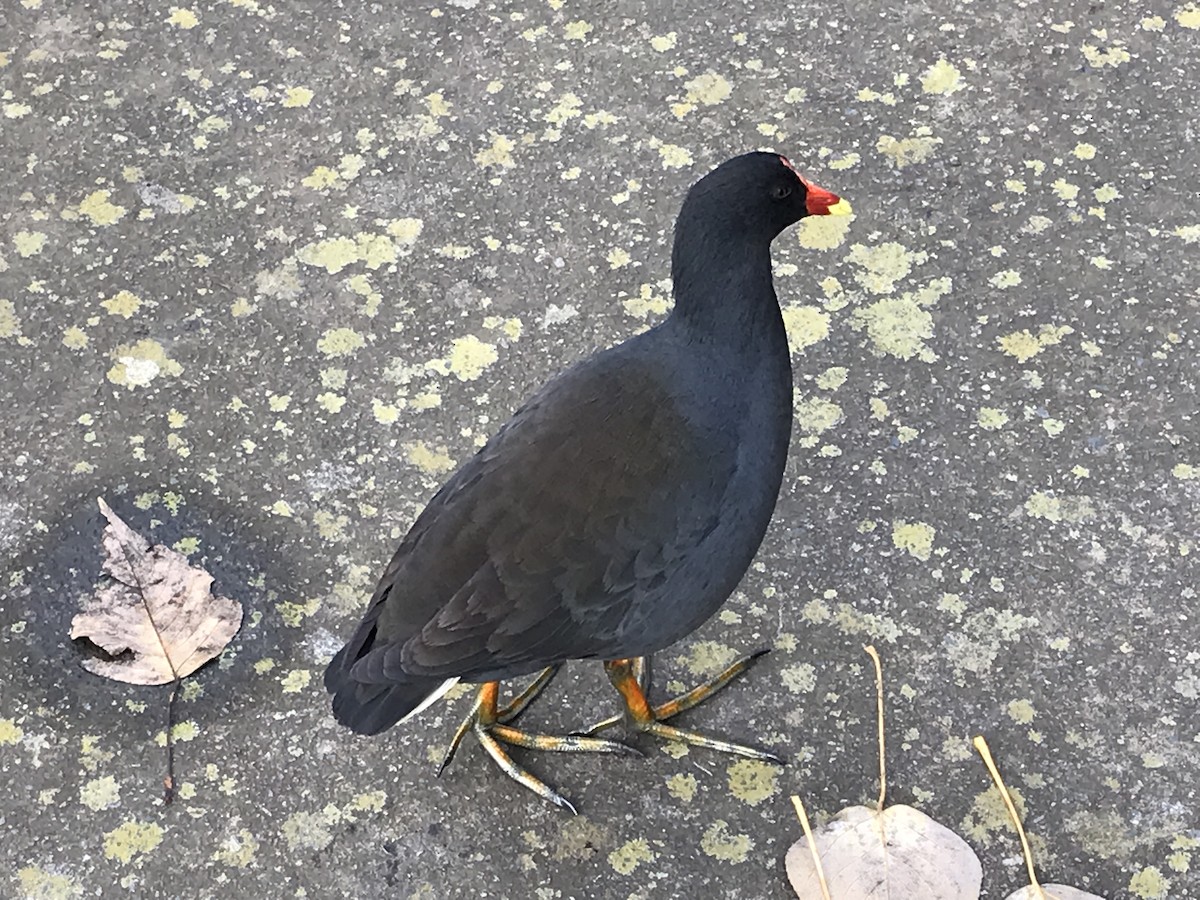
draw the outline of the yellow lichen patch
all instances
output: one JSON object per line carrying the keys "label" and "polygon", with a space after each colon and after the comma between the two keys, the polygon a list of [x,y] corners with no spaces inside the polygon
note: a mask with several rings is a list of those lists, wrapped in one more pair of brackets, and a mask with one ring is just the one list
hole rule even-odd
{"label": "yellow lichen patch", "polygon": [[346,403],[346,398],[330,392],[323,392],[315,398],[318,404],[326,411],[333,414],[339,413]]}
{"label": "yellow lichen patch", "polygon": [[1042,326],[1036,335],[1027,329],[997,338],[1003,352],[1017,359],[1019,363],[1024,363],[1040,353],[1047,347],[1059,344],[1064,336],[1073,333],[1071,326]]}
{"label": "yellow lichen patch", "polygon": [[657,52],[665,52],[676,47],[678,37],[677,32],[672,31],[664,35],[652,37],[650,40],[651,47]]}
{"label": "yellow lichen patch", "polygon": [[915,265],[925,262],[926,254],[913,252],[896,242],[886,242],[873,246],[855,244],[851,246],[847,259],[858,267],[854,274],[855,280],[868,291],[881,294],[893,292],[897,282],[908,276]]}
{"label": "yellow lichen patch", "polygon": [[454,461],[443,448],[434,449],[429,447],[424,441],[417,441],[405,445],[406,457],[410,463],[428,475],[437,475],[446,473],[454,469]]}
{"label": "yellow lichen patch", "polygon": [[120,788],[113,776],[106,776],[99,778],[93,779],[81,786],[79,791],[80,801],[83,805],[94,811],[99,811],[119,805],[120,801]]}
{"label": "yellow lichen patch", "polygon": [[926,134],[922,134],[906,138],[898,139],[890,135],[881,135],[876,144],[876,150],[890,159],[897,168],[901,168],[922,162],[928,158],[942,142],[940,138],[936,138]]}
{"label": "yellow lichen patch", "polygon": [[777,781],[779,770],[777,766],[758,760],[742,759],[729,766],[727,771],[730,791],[741,801],[751,806],[756,806],[777,794],[779,790]]}
{"label": "yellow lichen patch", "polygon": [[1002,409],[991,407],[981,407],[977,414],[977,424],[985,430],[998,430],[1008,423],[1009,419],[1008,415]]}
{"label": "yellow lichen patch", "polygon": [[484,168],[496,168],[505,169],[514,167],[515,163],[512,157],[512,151],[515,147],[514,143],[504,135],[491,132],[492,142],[489,147],[478,152],[474,158],[477,165]]}
{"label": "yellow lichen patch", "polygon": [[143,300],[128,290],[121,290],[99,304],[105,308],[109,315],[117,316],[127,319],[131,318],[141,306]]}
{"label": "yellow lichen patch", "polygon": [[286,819],[281,827],[281,832],[291,852],[306,851],[321,851],[332,842],[333,837],[329,827],[340,818],[340,811],[333,807],[328,807],[320,813],[298,812],[293,814]]}
{"label": "yellow lichen patch", "polygon": [[80,741],[80,763],[87,772],[95,772],[102,765],[113,759],[114,753],[101,749],[98,745],[100,738],[94,735],[84,735]]}
{"label": "yellow lichen patch", "polygon": [[928,362],[936,358],[932,351],[926,346],[925,341],[933,336],[933,318],[909,293],[899,298],[883,299],[855,311],[850,320],[852,326],[860,330],[865,330],[875,352],[881,355],[889,355],[906,360],[916,357]]}
{"label": "yellow lichen patch", "polygon": [[[985,845],[989,844],[994,831],[1005,836],[1010,831],[1011,825],[1007,809],[998,790],[993,786],[975,796],[971,809],[962,821],[958,830],[965,836]],[[1020,790],[1014,787],[1009,787],[1009,793],[1019,816],[1024,820],[1025,802]]]}
{"label": "yellow lichen patch", "polygon": [[1200,29],[1200,6],[1193,2],[1189,2],[1181,6],[1173,13],[1173,17],[1180,26],[1190,29]]}
{"label": "yellow lichen patch", "polygon": [[849,373],[847,367],[835,366],[827,369],[816,377],[816,383],[819,389],[833,391],[838,389],[846,382]]}
{"label": "yellow lichen patch", "polygon": [[789,348],[792,353],[797,353],[827,338],[830,330],[830,316],[818,307],[792,304],[781,310],[787,334]]}
{"label": "yellow lichen patch", "polygon": [[1015,723],[1028,725],[1032,723],[1036,715],[1036,711],[1032,704],[1029,700],[1013,700],[1008,703],[1006,711],[1009,716]]}
{"label": "yellow lichen patch", "polygon": [[692,154],[686,149],[674,144],[663,144],[657,147],[664,169],[675,169],[692,165],[694,161]]}
{"label": "yellow lichen patch", "polygon": [[400,411],[399,407],[395,405],[386,403],[376,398],[372,400],[372,413],[375,420],[381,424],[388,425],[393,424],[399,419]]}
{"label": "yellow lichen patch", "polygon": [[584,20],[576,20],[567,23],[564,27],[564,35],[567,40],[582,41],[594,30],[594,26]]}
{"label": "yellow lichen patch", "polygon": [[57,874],[35,866],[27,866],[18,870],[16,874],[21,900],[70,900],[83,895],[84,890],[82,885],[65,875]]}
{"label": "yellow lichen patch", "polygon": [[[195,721],[188,721],[175,723],[172,728],[172,741],[177,742],[189,742],[195,739],[201,732],[200,728]],[[161,747],[165,747],[167,743],[166,729],[160,731],[155,735],[154,742]]]}
{"label": "yellow lichen patch", "polygon": [[363,335],[351,328],[342,327],[327,330],[317,342],[317,348],[325,357],[335,358],[348,356],[352,355],[365,346],[366,341]]}
{"label": "yellow lichen patch", "polygon": [[418,218],[407,217],[391,221],[386,227],[387,233],[400,244],[406,246],[414,245],[423,230],[423,221]]}
{"label": "yellow lichen patch", "polygon": [[123,217],[127,211],[126,208],[110,202],[111,190],[98,190],[89,195],[76,207],[79,214],[88,218],[94,225],[105,226],[113,224]]}
{"label": "yellow lichen patch", "polygon": [[[285,601],[278,603],[276,608],[282,621],[288,626],[297,627],[302,624],[303,619],[313,615],[321,608],[322,602],[320,598],[311,598],[304,601]],[[260,671],[257,662],[255,668],[260,674],[273,668],[275,664],[273,660],[268,660],[269,664]]]}
{"label": "yellow lichen patch", "polygon": [[485,342],[472,335],[452,340],[450,353],[445,362],[448,372],[461,381],[472,381],[478,379],[483,372],[498,360],[498,353],[495,345]]}
{"label": "yellow lichen patch", "polygon": [[247,829],[243,828],[235,835],[231,835],[222,842],[218,850],[213,853],[211,859],[216,862],[235,868],[246,868],[253,862],[259,846],[252,833]]}
{"label": "yellow lichen patch", "polygon": [[47,236],[44,232],[36,231],[31,232],[22,230],[15,233],[13,237],[13,244],[19,256],[26,258],[39,254],[45,246],[47,241]]}
{"label": "yellow lichen patch", "polygon": [[137,857],[143,856],[153,851],[162,841],[163,829],[156,824],[130,820],[104,835],[103,849],[107,858],[128,864]]}
{"label": "yellow lichen patch", "polygon": [[1021,276],[1016,270],[1009,269],[997,273],[990,278],[989,282],[992,286],[1000,289],[1004,289],[1016,286],[1021,284]]}
{"label": "yellow lichen patch", "polygon": [[822,397],[815,397],[799,401],[795,405],[795,419],[797,424],[806,434],[813,435],[819,434],[833,427],[842,419],[843,411],[839,405]]}
{"label": "yellow lichen patch", "polygon": [[899,549],[904,551],[918,560],[927,561],[931,558],[933,542],[936,534],[936,529],[931,525],[921,522],[909,522],[898,520],[893,522],[892,537],[893,544]]}
{"label": "yellow lichen patch", "polygon": [[311,670],[305,669],[296,669],[289,672],[280,679],[281,688],[283,693],[300,693],[310,684],[312,676]]}
{"label": "yellow lichen patch", "polygon": [[835,249],[845,243],[853,217],[852,216],[809,216],[801,220],[800,226],[797,230],[799,243],[802,247],[812,250],[826,250]]}
{"label": "yellow lichen patch", "polygon": [[121,345],[110,354],[117,361],[109,370],[106,376],[111,383],[127,387],[142,387],[148,385],[160,375],[179,376],[184,369],[181,365],[167,356],[165,350],[160,343],[152,339],[144,339],[132,345]]}
{"label": "yellow lichen patch", "polygon": [[1062,200],[1069,203],[1075,201],[1079,192],[1079,187],[1069,182],[1061,177],[1051,184],[1052,191]]}
{"label": "yellow lichen patch", "polygon": [[23,730],[12,718],[0,718],[0,746],[11,745],[17,744],[23,736]]}
{"label": "yellow lichen patch", "polygon": [[325,165],[317,165],[309,175],[301,179],[301,184],[313,190],[323,191],[341,183],[337,171]]}
{"label": "yellow lichen patch", "polygon": [[582,101],[577,95],[569,91],[561,95],[557,103],[542,118],[549,124],[557,127],[572,119],[577,118],[581,115]]}
{"label": "yellow lichen patch", "polygon": [[780,674],[782,683],[791,692],[797,694],[811,692],[816,687],[816,669],[811,663],[795,663],[783,669]]}
{"label": "yellow lichen patch", "polygon": [[170,14],[166,20],[167,23],[181,29],[188,30],[195,27],[199,24],[199,18],[193,10],[185,8],[174,7],[170,7]]}
{"label": "yellow lichen patch", "polygon": [[686,656],[677,657],[676,662],[686,667],[693,675],[706,676],[718,673],[730,665],[736,657],[736,652],[728,646],[712,641],[701,641],[693,645]]}
{"label": "yellow lichen patch", "polygon": [[1172,474],[1176,479],[1185,480],[1200,479],[1200,468],[1187,463],[1178,463],[1172,469]]}
{"label": "yellow lichen patch", "polygon": [[631,256],[624,248],[614,248],[608,252],[606,259],[611,269],[618,269],[628,265],[631,261]]}
{"label": "yellow lichen patch", "polygon": [[285,89],[282,105],[285,108],[301,108],[309,106],[315,95],[311,89],[301,86],[294,86]]}
{"label": "yellow lichen patch", "polygon": [[718,819],[704,833],[700,842],[701,849],[707,855],[716,859],[738,865],[746,861],[754,844],[748,835],[731,833],[727,821]]}
{"label": "yellow lichen patch", "polygon": [[724,77],[709,70],[685,83],[686,95],[685,101],[674,105],[672,109],[675,115],[682,119],[696,108],[697,104],[707,106],[717,105],[731,97],[731,85]]}
{"label": "yellow lichen patch", "polygon": [[[336,274],[348,266],[363,259],[362,252],[375,238],[391,243],[386,236],[362,233],[363,241],[347,236],[340,236],[310,243],[301,247],[297,254],[297,259],[307,264],[324,268],[330,274]],[[379,250],[374,248],[378,256]]]}
{"label": "yellow lichen patch", "polygon": [[1131,60],[1131,54],[1120,44],[1116,43],[1106,49],[1102,49],[1090,43],[1085,43],[1080,50],[1089,64],[1094,67],[1098,68],[1118,66]]}
{"label": "yellow lichen patch", "polygon": [[378,812],[382,811],[387,801],[387,792],[383,790],[377,790],[360,793],[348,802],[343,809],[343,814],[348,817],[357,812]]}
{"label": "yellow lichen patch", "polygon": [[611,866],[620,874],[629,875],[642,863],[652,862],[656,856],[645,839],[639,838],[628,841],[608,855],[608,860]]}
{"label": "yellow lichen patch", "polygon": [[1041,519],[1054,523],[1062,522],[1079,523],[1093,519],[1096,514],[1090,496],[1058,496],[1046,491],[1038,491],[1031,495],[1023,506],[1028,517]]}
{"label": "yellow lichen patch", "polygon": [[8,339],[20,337],[22,331],[20,319],[17,314],[15,305],[10,299],[0,298],[0,339]]}
{"label": "yellow lichen patch", "polygon": [[963,89],[964,87],[959,69],[944,58],[941,58],[927,69],[920,79],[923,93],[947,95]]}
{"label": "yellow lichen patch", "polygon": [[1170,879],[1164,876],[1156,866],[1147,866],[1140,870],[1131,877],[1128,888],[1131,893],[1142,900],[1157,900],[1168,897],[1171,884]]}
{"label": "yellow lichen patch", "polygon": [[698,786],[698,780],[692,774],[676,774],[667,779],[667,788],[669,793],[685,803],[690,803],[695,796]]}

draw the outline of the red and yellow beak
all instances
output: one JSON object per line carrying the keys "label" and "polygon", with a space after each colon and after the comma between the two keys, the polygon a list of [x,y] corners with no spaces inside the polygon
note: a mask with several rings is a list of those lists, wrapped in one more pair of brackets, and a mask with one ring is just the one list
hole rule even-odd
{"label": "red and yellow beak", "polygon": [[786,157],[780,156],[781,161],[806,187],[806,207],[809,215],[848,216],[852,211],[850,204],[837,195],[814,184],[801,174]]}
{"label": "red and yellow beak", "polygon": [[806,186],[806,207],[809,214],[815,215],[848,216],[852,211],[850,204],[837,195],[814,184],[801,176],[801,180]]}

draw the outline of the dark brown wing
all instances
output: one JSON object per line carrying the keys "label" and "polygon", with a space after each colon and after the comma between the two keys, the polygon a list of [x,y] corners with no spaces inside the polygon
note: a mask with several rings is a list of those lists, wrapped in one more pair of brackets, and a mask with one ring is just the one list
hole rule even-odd
{"label": "dark brown wing", "polygon": [[353,680],[381,684],[422,676],[476,678],[515,674],[565,659],[614,654],[623,644],[632,608],[650,598],[716,523],[716,512],[735,459],[730,450],[724,470],[722,449],[690,423],[666,390],[656,362],[624,355],[619,347],[569,370],[529,402],[478,454],[462,466],[422,512],[386,570],[368,615],[370,641],[357,649]]}

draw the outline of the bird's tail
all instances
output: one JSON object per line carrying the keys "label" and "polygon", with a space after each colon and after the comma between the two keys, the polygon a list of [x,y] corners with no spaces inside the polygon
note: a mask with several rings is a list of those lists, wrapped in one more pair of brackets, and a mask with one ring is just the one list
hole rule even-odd
{"label": "bird's tail", "polygon": [[369,620],[334,657],[325,671],[324,682],[326,689],[333,695],[332,708],[335,720],[359,734],[374,735],[415,716],[444,695],[459,679],[414,676],[401,682],[374,683],[358,681],[352,674],[355,664],[371,650],[374,641],[375,623]]}

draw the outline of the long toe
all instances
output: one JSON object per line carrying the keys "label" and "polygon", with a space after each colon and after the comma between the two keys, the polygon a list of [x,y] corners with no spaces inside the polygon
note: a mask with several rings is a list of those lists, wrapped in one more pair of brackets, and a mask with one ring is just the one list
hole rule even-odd
{"label": "long toe", "polygon": [[525,769],[517,765],[496,739],[489,734],[487,728],[477,726],[475,733],[486,753],[508,777],[553,804],[569,811],[575,815],[579,814],[574,805],[554,789]]}
{"label": "long toe", "polygon": [[777,755],[755,747],[739,744],[708,736],[698,732],[682,729],[654,721],[643,723],[637,723],[633,726],[644,733],[653,735],[661,739],[705,748],[783,766],[786,762]]}

